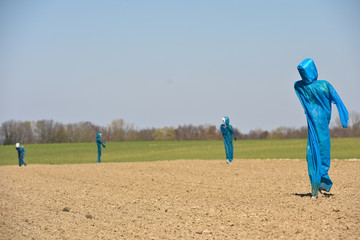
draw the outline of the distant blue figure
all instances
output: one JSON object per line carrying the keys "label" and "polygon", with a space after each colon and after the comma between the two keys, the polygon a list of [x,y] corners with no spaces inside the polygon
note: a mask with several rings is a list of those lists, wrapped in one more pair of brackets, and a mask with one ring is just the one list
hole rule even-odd
{"label": "distant blue figure", "polygon": [[105,143],[106,142],[104,142],[100,139],[101,135],[101,133],[97,133],[96,144],[97,142],[98,152],[98,158],[97,162],[100,163],[101,161],[101,147],[102,145],[105,149],[106,148]]}
{"label": "distant blue figure", "polygon": [[232,134],[234,137],[235,141],[237,140],[234,132],[232,127],[229,123],[229,119],[226,115],[222,120],[223,124],[221,124],[220,129],[222,133],[225,147],[226,155],[226,161],[229,165],[232,162],[233,158],[233,151]]}
{"label": "distant blue figure", "polygon": [[319,191],[323,190],[329,192],[332,186],[332,182],[328,174],[331,159],[330,156],[330,140],[329,125],[331,117],[331,103],[336,104],[340,117],[343,128],[346,128],[349,116],[346,108],[335,90],[330,83],[324,80],[317,80],[318,74],[316,67],[312,59],[306,59],[299,64],[297,68],[301,76],[302,80],[296,82],[294,86],[297,95],[304,109],[307,118],[308,128],[307,157],[308,172],[311,184],[313,197],[317,197]]}
{"label": "distant blue figure", "polygon": [[25,155],[26,151],[25,152],[24,147],[23,145],[20,149],[20,143],[16,143],[16,149],[18,152],[19,165],[21,168],[21,165],[27,166],[23,159]]}

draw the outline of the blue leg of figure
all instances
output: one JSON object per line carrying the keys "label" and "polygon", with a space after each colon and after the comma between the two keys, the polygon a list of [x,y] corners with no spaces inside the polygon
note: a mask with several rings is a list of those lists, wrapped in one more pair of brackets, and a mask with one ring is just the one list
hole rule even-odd
{"label": "blue leg of figure", "polygon": [[232,162],[233,158],[233,148],[232,141],[229,145],[229,161]]}
{"label": "blue leg of figure", "polygon": [[227,161],[229,158],[229,153],[228,146],[225,140],[224,142],[226,157]]}
{"label": "blue leg of figure", "polygon": [[228,158],[230,158],[230,154],[229,147],[230,146],[226,145],[226,155],[227,161],[228,159],[230,163],[230,159]]}
{"label": "blue leg of figure", "polygon": [[317,197],[318,195],[318,189],[320,184],[320,180],[317,180],[317,175],[320,175],[318,174],[317,173],[317,164],[316,157],[313,156],[313,153],[310,141],[308,144],[307,157],[308,174],[310,179],[311,187],[311,195]]}
{"label": "blue leg of figure", "polygon": [[316,197],[318,196],[318,192],[321,181],[321,173],[322,161],[319,146],[319,142],[314,129],[313,125],[310,120],[308,124],[308,139],[307,154],[307,158],[308,172],[312,188],[312,196]]}
{"label": "blue leg of figure", "polygon": [[321,169],[320,168],[321,179],[320,188],[325,191],[329,192],[333,184],[328,174],[328,172],[330,168],[330,161],[331,163],[330,154],[330,149],[331,143],[330,138],[330,134],[327,126],[326,125],[326,129],[323,130],[321,135],[320,138],[321,140],[319,141],[320,153],[322,162]]}
{"label": "blue leg of figure", "polygon": [[22,165],[27,166],[23,159],[21,159],[21,161]]}
{"label": "blue leg of figure", "polygon": [[18,154],[19,166],[20,168],[21,166],[21,153],[18,149],[17,147]]}
{"label": "blue leg of figure", "polygon": [[22,163],[25,167],[26,166],[28,165],[24,162],[23,158],[24,160],[24,156],[22,156]]}
{"label": "blue leg of figure", "polygon": [[98,158],[97,162],[100,163],[101,161],[101,149],[98,149]]}
{"label": "blue leg of figure", "polygon": [[233,151],[232,142],[227,138],[228,139],[224,139],[224,143],[225,147],[226,155],[227,160],[229,160],[229,162],[232,162],[233,158]]}
{"label": "blue leg of figure", "polygon": [[227,158],[229,161],[230,162],[232,162],[233,158],[233,151],[232,147],[230,143],[227,144],[226,152]]}

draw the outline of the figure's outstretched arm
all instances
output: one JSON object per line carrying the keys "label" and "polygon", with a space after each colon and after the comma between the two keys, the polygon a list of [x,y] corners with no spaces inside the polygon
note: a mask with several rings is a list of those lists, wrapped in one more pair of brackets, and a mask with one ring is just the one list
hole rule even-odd
{"label": "figure's outstretched arm", "polygon": [[235,133],[233,130],[233,127],[232,126],[228,126],[230,127],[230,131],[231,133],[234,137],[235,141],[237,140]]}
{"label": "figure's outstretched arm", "polygon": [[234,131],[233,130],[232,128],[232,133],[234,137],[235,141],[237,141],[237,139]]}
{"label": "figure's outstretched arm", "polygon": [[332,102],[332,103],[336,104],[339,114],[342,126],[345,128],[348,126],[348,121],[349,117],[348,112],[346,108],[341,99],[334,88],[333,88],[331,84],[330,83],[328,84],[330,95],[330,99]]}

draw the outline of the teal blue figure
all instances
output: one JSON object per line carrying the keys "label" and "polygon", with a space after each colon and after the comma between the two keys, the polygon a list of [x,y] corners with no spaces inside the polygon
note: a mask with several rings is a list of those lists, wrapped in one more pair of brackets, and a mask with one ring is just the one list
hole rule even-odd
{"label": "teal blue figure", "polygon": [[330,156],[330,138],[329,125],[331,117],[331,109],[332,103],[336,104],[341,121],[342,126],[346,129],[349,116],[345,106],[337,93],[330,83],[324,80],[317,80],[318,74],[316,67],[312,59],[306,59],[299,64],[297,68],[301,76],[302,80],[298,81],[294,84],[295,91],[304,109],[306,115],[308,127],[307,156],[306,155],[307,160],[308,172],[312,189],[311,193],[313,197],[318,197],[318,192],[323,190],[329,192],[332,186],[332,182],[328,174],[331,159]]}
{"label": "teal blue figure", "polygon": [[98,158],[97,162],[100,163],[101,161],[101,146],[105,148],[106,148],[105,143],[106,142],[104,142],[100,139],[101,135],[101,133],[97,133],[96,144],[97,142],[98,152]]}
{"label": "teal blue figure", "polygon": [[20,168],[22,165],[27,166],[23,159],[24,159],[24,158],[26,151],[25,152],[24,147],[23,145],[20,149],[20,143],[16,143],[16,149],[18,153],[19,164]]}
{"label": "teal blue figure", "polygon": [[229,123],[229,119],[226,115],[222,120],[223,123],[221,124],[220,129],[222,134],[225,147],[226,157],[226,161],[229,165],[232,162],[233,158],[233,147],[232,136],[234,136],[235,141],[237,140],[234,132],[232,127]]}

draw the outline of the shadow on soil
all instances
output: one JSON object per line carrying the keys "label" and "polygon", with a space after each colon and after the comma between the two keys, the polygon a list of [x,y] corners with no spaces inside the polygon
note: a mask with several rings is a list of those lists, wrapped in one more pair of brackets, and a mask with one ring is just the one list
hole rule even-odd
{"label": "shadow on soil", "polygon": [[[305,193],[307,194],[299,193],[292,193],[292,195],[302,197],[302,198],[305,197],[312,197],[311,193]],[[325,193],[321,193],[321,195],[319,192],[319,197],[321,196],[326,198],[330,198],[331,197],[335,195],[333,194]]]}

